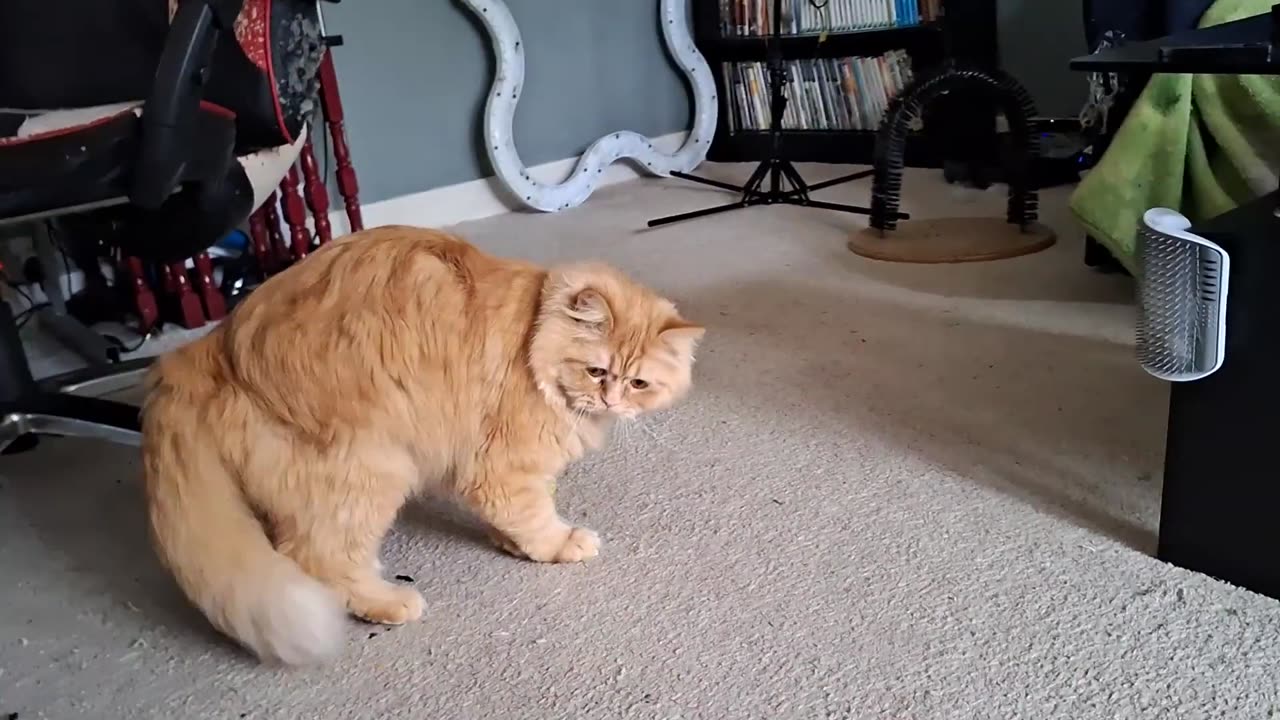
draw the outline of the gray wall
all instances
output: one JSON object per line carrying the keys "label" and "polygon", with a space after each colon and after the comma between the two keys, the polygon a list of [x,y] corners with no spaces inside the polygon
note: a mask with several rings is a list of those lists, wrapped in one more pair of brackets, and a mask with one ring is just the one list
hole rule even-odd
{"label": "gray wall", "polygon": [[[328,32],[342,34],[346,44],[334,50],[353,158],[361,186],[361,200],[368,203],[491,175],[480,141],[484,100],[494,73],[486,32],[459,0],[354,0],[324,6]],[[668,58],[659,29],[657,0],[508,0],[508,6],[519,25],[526,50],[526,77],[515,119],[516,145],[526,166],[579,155],[591,141],[613,130],[628,129],[654,136],[685,129],[691,120],[687,84]]]}
{"label": "gray wall", "polygon": [[1076,117],[1088,93],[1084,74],[1067,69],[1069,59],[1089,52],[1085,40],[1081,0],[997,0],[999,46],[1003,68],[1021,82],[1033,96],[1042,115],[1061,117]]}

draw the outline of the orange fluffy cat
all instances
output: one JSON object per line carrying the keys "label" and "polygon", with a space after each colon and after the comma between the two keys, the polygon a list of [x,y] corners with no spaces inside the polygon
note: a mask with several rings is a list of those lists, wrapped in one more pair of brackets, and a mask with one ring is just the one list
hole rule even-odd
{"label": "orange fluffy cat", "polygon": [[261,285],[211,334],[161,358],[151,373],[143,417],[145,479],[152,537],[161,559],[190,600],[221,630],[267,661],[297,664],[323,660],[341,648],[346,613],[378,623],[399,624],[420,618],[424,602],[417,590],[383,580],[378,547],[403,504],[419,492],[440,491],[459,500],[489,526],[493,542],[510,553],[539,562],[578,562],[598,554],[597,534],[560,517],[553,501],[553,482],[566,465],[602,443],[610,421],[668,407],[689,391],[696,344],[705,330],[683,319],[672,303],[603,264],[573,264],[547,269],[490,255],[440,231],[388,226],[349,235]]}

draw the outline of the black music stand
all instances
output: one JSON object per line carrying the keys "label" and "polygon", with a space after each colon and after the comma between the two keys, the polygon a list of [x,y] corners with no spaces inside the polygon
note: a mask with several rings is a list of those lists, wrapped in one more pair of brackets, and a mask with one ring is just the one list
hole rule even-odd
{"label": "black music stand", "polygon": [[[782,132],[781,123],[787,101],[784,87],[788,80],[780,41],[782,9],[782,0],[772,0],[772,33],[767,36],[766,51],[767,65],[770,82],[770,139],[768,156],[758,165],[745,184],[741,186],[680,172],[671,172],[672,176],[686,180],[739,193],[741,198],[734,202],[651,220],[647,224],[649,228],[757,205],[790,204],[857,214],[870,215],[870,208],[822,201],[811,199],[809,193],[843,183],[871,176],[875,171],[870,169],[812,184],[806,183],[792,163],[782,155]],[[906,213],[898,213],[898,219],[909,219]],[[784,181],[790,188],[784,190]],[[764,189],[767,178],[768,188]]]}

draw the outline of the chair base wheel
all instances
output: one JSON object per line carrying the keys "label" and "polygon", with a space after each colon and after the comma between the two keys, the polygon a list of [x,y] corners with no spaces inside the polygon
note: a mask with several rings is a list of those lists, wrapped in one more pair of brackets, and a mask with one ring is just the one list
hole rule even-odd
{"label": "chair base wheel", "polygon": [[32,435],[90,438],[136,447],[141,445],[140,409],[136,406],[104,399],[57,393],[40,392],[12,402],[0,404],[0,451],[19,452],[23,442],[32,446],[27,438]]}
{"label": "chair base wheel", "polygon": [[19,437],[2,450],[0,450],[0,455],[14,455],[23,453],[34,449],[39,446],[40,440],[38,435],[34,434],[24,434]]}

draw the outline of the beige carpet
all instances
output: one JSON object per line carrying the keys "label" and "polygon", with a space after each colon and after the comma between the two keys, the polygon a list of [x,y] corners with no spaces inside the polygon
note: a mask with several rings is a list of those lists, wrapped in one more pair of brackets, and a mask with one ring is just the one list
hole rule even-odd
{"label": "beige carpet", "polygon": [[[487,248],[547,261],[592,255],[613,261],[671,294],[710,329],[690,402],[624,437],[564,478],[558,494],[565,513],[602,533],[604,556],[581,567],[534,566],[495,553],[459,524],[431,522],[432,512],[412,512],[384,550],[387,571],[413,576],[429,602],[424,623],[392,630],[352,623],[347,653],[329,668],[290,672],[266,671],[208,631],[158,568],[145,542],[134,452],[77,441],[49,441],[36,453],[0,459],[0,718],[356,718],[1150,718],[1280,718],[1280,604],[1153,560],[1167,388],[1143,374],[1132,359],[1130,283],[1083,267],[1079,233],[1063,221],[1064,191],[1048,192],[1044,211],[1064,241],[1045,253],[996,263],[959,266],[895,266],[857,258],[844,245],[860,219],[798,208],[756,208],[647,232],[645,219],[725,201],[723,194],[673,181],[643,181],[605,189],[582,208],[556,216],[513,215],[461,228]],[[906,209],[919,215],[1002,212],[1003,192],[958,193],[929,173],[908,175]],[[828,199],[866,200],[866,184],[822,193]],[[814,180],[843,168],[805,168]]]}

